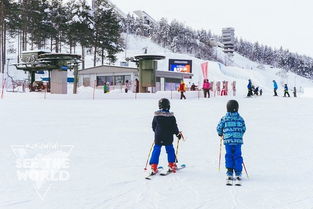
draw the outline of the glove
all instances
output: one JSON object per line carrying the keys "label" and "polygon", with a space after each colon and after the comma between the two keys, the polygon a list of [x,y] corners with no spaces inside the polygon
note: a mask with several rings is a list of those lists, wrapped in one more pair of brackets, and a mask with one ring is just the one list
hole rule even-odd
{"label": "glove", "polygon": [[176,135],[179,140],[183,137],[182,136],[181,131],[180,133]]}

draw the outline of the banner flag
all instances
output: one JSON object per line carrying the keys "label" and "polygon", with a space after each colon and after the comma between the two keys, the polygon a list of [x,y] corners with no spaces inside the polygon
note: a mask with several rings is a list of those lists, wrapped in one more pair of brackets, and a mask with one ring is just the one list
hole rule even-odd
{"label": "banner flag", "polygon": [[208,79],[208,62],[204,62],[206,63],[202,63],[201,65],[203,76],[204,79]]}

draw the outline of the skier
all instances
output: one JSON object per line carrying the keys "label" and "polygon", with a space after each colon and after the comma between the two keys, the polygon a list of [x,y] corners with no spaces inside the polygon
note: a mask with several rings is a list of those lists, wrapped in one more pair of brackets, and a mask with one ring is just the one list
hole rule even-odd
{"label": "skier", "polygon": [[136,77],[135,82],[135,93],[139,93],[139,81]]}
{"label": "skier", "polygon": [[222,87],[221,96],[227,96],[228,92],[227,93],[228,89],[228,81],[223,81],[222,83]]}
{"label": "skier", "polygon": [[180,99],[182,100],[183,98],[186,99],[186,95],[185,97],[184,93],[186,90],[186,85],[183,80],[182,80],[179,86],[179,87],[178,91],[182,94],[181,95]]}
{"label": "skier", "polygon": [[103,87],[104,93],[108,93],[109,91],[110,86],[109,88],[109,82],[106,83],[105,82]]}
{"label": "skier", "polygon": [[177,126],[176,119],[173,113],[169,112],[170,108],[170,102],[167,98],[163,98],[159,100],[159,110],[155,112],[152,124],[152,128],[155,134],[155,143],[152,154],[149,164],[151,164],[152,174],[156,174],[158,171],[159,156],[161,151],[161,147],[164,146],[166,150],[168,159],[168,166],[171,172],[175,173],[177,168],[176,161],[175,151],[173,145],[173,133],[177,136],[180,141],[182,135]]}
{"label": "skier", "polygon": [[236,81],[233,81],[232,84],[233,96],[236,96]]}
{"label": "skier", "polygon": [[274,96],[278,96],[277,92],[278,86],[275,80],[273,80],[274,94]]}
{"label": "skier", "polygon": [[289,93],[287,84],[285,84],[284,87],[284,96],[285,98],[287,94],[289,98],[290,96],[290,94]]}
{"label": "skier", "polygon": [[193,82],[190,88],[191,91],[196,91],[196,87],[194,83]]}
{"label": "skier", "polygon": [[[219,95],[221,90],[221,82],[219,81],[217,81],[216,86],[216,91],[217,95]],[[215,95],[215,94],[214,93],[214,95]]]}
{"label": "skier", "polygon": [[252,88],[252,82],[250,78],[248,81],[247,89],[248,87],[248,92],[247,97],[249,97],[253,95]]}
{"label": "skier", "polygon": [[208,79],[204,79],[203,86],[204,98],[208,97],[207,96],[207,94],[209,99],[210,97],[210,84]]}
{"label": "skier", "polygon": [[254,95],[255,87],[252,83],[252,85],[251,89],[252,95]]}
{"label": "skier", "polygon": [[297,91],[295,85],[294,88],[293,93],[294,97],[297,97]]}
{"label": "skier", "polygon": [[254,91],[254,95],[258,96],[259,94],[259,87],[255,87],[257,88],[254,88],[253,93]]}
{"label": "skier", "polygon": [[129,87],[130,89],[130,84],[128,80],[126,80],[125,83],[125,93],[128,93]]}
{"label": "skier", "polygon": [[223,137],[223,142],[225,146],[226,151],[225,158],[225,163],[227,171],[227,185],[231,185],[233,180],[234,180],[233,175],[235,171],[235,177],[236,185],[241,185],[240,181],[241,181],[242,168],[243,160],[241,150],[241,146],[243,143],[243,134],[245,133],[246,129],[245,123],[244,119],[240,116],[238,112],[239,106],[238,102],[235,100],[229,100],[227,104],[227,112],[225,116],[221,119],[217,127],[218,136]]}

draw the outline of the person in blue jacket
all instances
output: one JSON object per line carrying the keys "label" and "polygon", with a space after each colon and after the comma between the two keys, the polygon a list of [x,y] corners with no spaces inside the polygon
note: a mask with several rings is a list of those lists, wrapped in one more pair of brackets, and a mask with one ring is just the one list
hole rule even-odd
{"label": "person in blue jacket", "polygon": [[177,167],[176,163],[176,159],[175,152],[173,145],[173,137],[174,133],[180,140],[182,135],[178,128],[174,114],[171,112],[169,112],[170,108],[170,102],[167,98],[163,98],[159,100],[159,110],[155,112],[154,117],[152,123],[152,128],[155,134],[155,138],[154,142],[155,142],[151,158],[149,163],[154,174],[158,172],[158,168],[159,158],[162,146],[166,146],[165,147],[167,153],[169,169],[173,172],[176,172]]}
{"label": "person in blue jacket", "polygon": [[248,92],[247,97],[249,97],[253,95],[252,86],[252,82],[250,78],[248,81],[247,89],[248,87]]}
{"label": "person in blue jacket", "polygon": [[226,116],[222,117],[217,127],[217,132],[220,137],[223,137],[223,142],[225,146],[226,151],[225,158],[225,165],[227,170],[227,174],[228,178],[233,178],[233,174],[235,171],[236,180],[240,180],[242,172],[242,168],[243,160],[242,156],[241,147],[243,143],[243,136],[246,130],[245,122],[243,118],[238,114],[239,105],[236,100],[229,100],[227,104],[227,111]]}
{"label": "person in blue jacket", "polygon": [[274,95],[274,96],[278,96],[277,92],[278,86],[276,81],[274,79],[273,81]]}

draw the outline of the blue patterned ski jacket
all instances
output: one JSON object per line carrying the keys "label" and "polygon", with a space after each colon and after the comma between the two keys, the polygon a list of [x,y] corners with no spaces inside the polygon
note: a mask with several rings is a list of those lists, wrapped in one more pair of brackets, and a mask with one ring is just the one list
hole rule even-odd
{"label": "blue patterned ski jacket", "polygon": [[246,129],[245,123],[243,118],[240,116],[238,112],[230,113],[232,112],[227,112],[227,113],[220,121],[217,127],[217,131],[219,136],[223,136],[224,140],[224,145],[234,145],[243,144],[243,134],[245,133]]}

